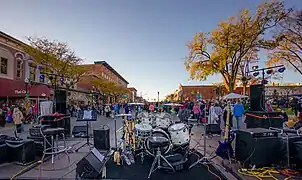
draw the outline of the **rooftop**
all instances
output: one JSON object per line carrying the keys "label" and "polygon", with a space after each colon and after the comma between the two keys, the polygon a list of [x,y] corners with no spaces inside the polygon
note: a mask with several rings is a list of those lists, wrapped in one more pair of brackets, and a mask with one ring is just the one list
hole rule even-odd
{"label": "rooftop", "polygon": [[122,80],[128,84],[130,83],[125,79],[114,69],[105,61],[95,61],[94,64],[97,64],[95,65],[100,64],[101,64],[105,66],[105,67],[111,71]]}

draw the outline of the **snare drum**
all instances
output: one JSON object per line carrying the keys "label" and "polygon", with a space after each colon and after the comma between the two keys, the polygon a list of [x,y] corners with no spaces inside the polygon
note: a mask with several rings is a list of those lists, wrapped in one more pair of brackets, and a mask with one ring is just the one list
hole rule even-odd
{"label": "snare drum", "polygon": [[160,128],[167,129],[171,124],[171,119],[167,118],[162,118],[156,117],[155,122],[154,124],[156,128]]}
{"label": "snare drum", "polygon": [[168,128],[168,132],[170,133],[171,137],[172,144],[177,146],[186,144],[190,141],[190,137],[188,127],[183,123],[178,123],[173,125]]}
{"label": "snare drum", "polygon": [[152,126],[148,124],[142,123],[140,124],[136,124],[134,128],[134,133],[135,137],[139,138],[144,139],[152,135]]}

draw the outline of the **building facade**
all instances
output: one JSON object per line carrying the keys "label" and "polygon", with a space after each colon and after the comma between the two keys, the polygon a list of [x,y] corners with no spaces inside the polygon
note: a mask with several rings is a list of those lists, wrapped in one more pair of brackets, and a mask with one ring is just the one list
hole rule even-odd
{"label": "building facade", "polygon": [[216,98],[216,86],[212,85],[205,85],[193,86],[189,86],[179,85],[179,87],[177,91],[175,91],[174,96],[174,100],[181,101],[195,101],[198,99],[211,99]]}
{"label": "building facade", "polygon": [[[173,95],[173,100],[176,101],[195,101],[200,98],[209,100],[210,99],[216,99],[221,97],[226,94],[226,92],[222,92],[222,93],[217,92],[218,89],[216,85],[208,85],[190,86],[186,86],[180,85]],[[269,97],[273,96],[274,92],[277,92],[278,96],[288,97],[293,96],[302,96],[302,86],[300,85],[296,85],[276,86],[268,85],[266,86],[265,87],[265,97]],[[237,87],[234,91],[234,93],[243,94],[243,87]],[[247,95],[250,95],[250,89],[248,86],[246,89]]]}
{"label": "building facade", "polygon": [[128,92],[128,100],[131,100],[129,101],[134,102],[138,100],[137,97],[137,92],[136,88],[132,87],[128,87],[130,88],[127,88]]}
{"label": "building facade", "polygon": [[[102,78],[103,80],[112,82],[116,85],[122,87],[126,89],[128,85],[129,84],[127,80],[122,76],[105,61],[95,61],[94,64],[87,64],[81,65],[88,69],[86,75],[82,76],[78,84],[77,85],[78,88],[84,89],[88,89],[93,90],[93,85],[89,82],[95,78]],[[104,99],[101,101],[104,101],[108,103],[112,103],[118,101],[119,97],[111,95],[107,95],[107,97],[104,96]]]}
{"label": "building facade", "polygon": [[35,98],[39,97],[46,98],[50,96],[51,90],[46,86],[42,85],[38,85],[32,86],[28,79],[36,75],[37,74],[30,73],[34,71],[29,67],[29,59],[27,54],[22,51],[22,47],[26,45],[22,42],[11,36],[0,31],[0,88],[0,99],[5,102],[17,101],[25,98],[27,92],[31,98]]}

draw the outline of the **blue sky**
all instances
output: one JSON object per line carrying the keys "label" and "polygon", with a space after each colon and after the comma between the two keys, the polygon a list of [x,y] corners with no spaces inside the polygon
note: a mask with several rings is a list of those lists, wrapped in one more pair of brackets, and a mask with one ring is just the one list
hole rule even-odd
{"label": "blue sky", "polygon": [[[3,0],[1,4],[0,29],[5,32],[23,41],[26,36],[41,36],[66,42],[73,48],[80,57],[84,58],[86,63],[91,63],[96,60],[105,60],[130,82],[130,86],[133,86],[146,97],[156,97],[159,90],[161,98],[177,89],[179,84],[209,84],[222,81],[220,76],[213,76],[202,82],[188,81],[189,77],[183,65],[184,58],[187,54],[186,44],[197,31],[210,31],[216,27],[218,22],[238,13],[244,7],[254,9],[261,1],[255,0],[148,0],[68,0]],[[292,78],[297,77],[295,73],[288,70],[282,81],[283,82],[302,82],[302,78]],[[287,0],[286,5],[302,8],[302,0]],[[261,57],[261,61],[265,61],[265,57]]]}

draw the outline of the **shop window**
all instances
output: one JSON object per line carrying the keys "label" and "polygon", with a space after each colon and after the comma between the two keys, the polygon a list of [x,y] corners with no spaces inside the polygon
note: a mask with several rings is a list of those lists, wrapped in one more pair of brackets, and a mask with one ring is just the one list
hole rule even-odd
{"label": "shop window", "polygon": [[18,60],[17,63],[16,72],[17,78],[21,78],[22,76],[22,60]]}
{"label": "shop window", "polygon": [[30,74],[29,78],[31,81],[35,81],[36,73],[36,68],[31,66],[29,67],[30,69]]}
{"label": "shop window", "polygon": [[8,74],[8,67],[7,69],[8,63],[8,59],[6,58],[1,57],[0,72],[2,74]]}

